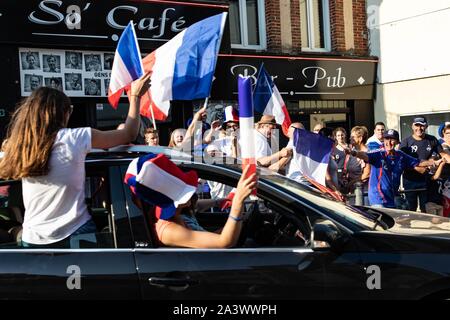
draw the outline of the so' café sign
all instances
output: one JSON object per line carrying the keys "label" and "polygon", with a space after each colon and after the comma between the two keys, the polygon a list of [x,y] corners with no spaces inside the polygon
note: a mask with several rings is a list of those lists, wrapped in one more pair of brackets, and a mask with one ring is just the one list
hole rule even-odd
{"label": "so' caf\u00e9 sign", "polygon": [[[178,2],[153,0],[139,1],[130,1],[110,0],[106,1],[66,0],[27,0],[25,6],[22,1],[12,0],[2,0],[0,8],[0,29],[9,31],[0,33],[0,43],[21,43],[44,44],[71,46],[90,46],[114,48],[116,43],[129,21],[133,20],[142,51],[151,51],[168,41],[184,29],[196,22],[208,17],[228,10],[227,5],[215,4]],[[222,43],[227,45],[229,36],[225,34]]]}

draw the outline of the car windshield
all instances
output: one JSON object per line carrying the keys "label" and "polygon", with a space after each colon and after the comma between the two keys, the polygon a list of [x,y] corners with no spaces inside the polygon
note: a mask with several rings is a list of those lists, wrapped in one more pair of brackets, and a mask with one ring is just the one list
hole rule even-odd
{"label": "car windshield", "polygon": [[[321,192],[309,186],[275,173],[271,173],[270,171],[262,170],[260,176],[263,178],[274,184],[295,194],[319,207],[324,211],[332,214],[333,215],[337,215],[366,229],[372,229],[378,226],[376,222],[379,215],[368,212],[335,200],[328,195]],[[379,227],[377,228],[381,230],[383,228]]]}

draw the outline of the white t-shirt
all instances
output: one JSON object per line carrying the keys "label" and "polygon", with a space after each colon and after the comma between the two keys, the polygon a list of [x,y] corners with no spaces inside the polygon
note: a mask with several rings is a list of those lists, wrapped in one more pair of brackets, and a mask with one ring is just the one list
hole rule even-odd
{"label": "white t-shirt", "polygon": [[291,160],[289,162],[286,167],[286,176],[292,178],[298,175],[302,175],[299,164],[296,160],[296,149],[293,143],[293,139],[290,139],[286,147],[287,148],[292,149],[293,153]]}
{"label": "white t-shirt", "polygon": [[271,149],[267,139],[264,135],[255,129],[254,132],[255,132],[254,136],[255,142],[255,156],[256,160],[263,157],[271,156],[272,154],[272,149]]}
{"label": "white t-shirt", "polygon": [[[211,145],[215,146],[220,151],[224,154],[231,157],[232,155],[232,138],[227,136],[227,137],[217,139],[212,142]],[[239,139],[238,138],[237,148],[238,147],[239,149],[240,145]]]}
{"label": "white t-shirt", "polygon": [[25,211],[22,240],[33,244],[50,244],[65,239],[91,218],[88,212],[85,202],[85,163],[86,154],[91,150],[91,128],[84,128],[70,129],[66,128],[59,130],[53,146],[49,164],[49,174],[45,176],[26,178],[22,179],[23,198],[25,207]]}

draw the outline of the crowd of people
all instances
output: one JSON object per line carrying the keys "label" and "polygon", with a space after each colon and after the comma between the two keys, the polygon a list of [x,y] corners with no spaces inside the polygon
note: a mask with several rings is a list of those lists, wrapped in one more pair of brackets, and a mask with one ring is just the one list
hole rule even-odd
{"label": "crowd of people", "polygon": [[[19,107],[13,117],[6,142],[2,145],[3,157],[0,163],[0,179],[22,179],[23,196],[26,212],[23,225],[22,245],[26,247],[67,247],[71,237],[77,234],[95,232],[95,226],[85,204],[84,193],[84,158],[91,148],[108,148],[116,145],[128,143],[137,137],[139,130],[139,97],[147,92],[150,74],[146,75],[132,83],[129,112],[126,121],[115,130],[104,131],[88,128],[67,129],[67,125],[72,109],[69,98],[62,91],[47,87],[38,87]],[[367,194],[364,204],[376,207],[399,208],[443,215],[442,186],[449,177],[450,151],[450,123],[443,123],[439,129],[440,139],[426,133],[428,125],[426,118],[419,116],[412,121],[412,135],[400,140],[397,130],[389,129],[381,122],[375,124],[374,134],[370,138],[366,126],[354,126],[349,133],[342,127],[332,129],[319,124],[312,128],[313,133],[332,140],[333,146],[326,171],[325,184],[338,197],[351,203],[356,189]],[[230,210],[229,219],[221,230],[215,233],[206,232],[184,213],[196,206],[195,193],[190,200],[180,205],[171,217],[159,220],[156,225],[158,239],[163,245],[195,247],[227,247],[235,245],[240,232],[241,215],[244,201],[256,186],[256,174],[246,177],[244,173],[236,187],[208,181],[208,191],[215,202],[227,203]],[[240,135],[238,112],[233,106],[225,107],[224,121],[216,120],[206,124],[206,106],[195,113],[187,128],[177,128],[171,132],[169,147],[182,151],[198,153],[213,158],[239,159],[241,155],[240,140],[249,138]],[[305,176],[300,165],[295,161],[296,145],[303,142],[298,140],[297,130],[306,130],[301,122],[292,122],[287,133],[289,140],[286,146],[280,148],[278,139],[279,127],[273,116],[263,115],[256,122],[254,128],[254,149],[257,166],[264,167],[305,184]],[[143,132],[145,143],[151,146],[159,146],[159,134],[157,128],[148,128]],[[399,192],[402,183],[404,192]]]}
{"label": "crowd of people", "polygon": [[[364,195],[361,204],[391,208],[398,208],[427,213],[443,214],[444,210],[443,186],[450,176],[450,123],[442,124],[439,129],[440,139],[426,133],[428,125],[426,118],[418,115],[411,124],[412,135],[400,140],[398,131],[392,129],[388,130],[383,122],[375,122],[373,134],[369,137],[368,129],[363,126],[354,126],[349,133],[342,127],[332,129],[319,124],[315,125],[311,131],[334,141],[334,147],[330,158],[326,175],[326,186],[339,197],[351,204],[355,204],[355,189]],[[206,109],[202,108],[194,116],[188,128],[179,128],[172,131],[169,146],[188,152],[201,149],[207,157],[240,157],[239,137],[239,121],[236,108],[228,105],[225,109],[223,123],[216,121],[206,125]],[[295,148],[293,144],[293,134],[296,129],[306,130],[301,122],[292,123],[288,133],[289,141],[285,147],[279,148],[278,139],[273,138],[275,130],[280,129],[273,116],[263,115],[255,124],[254,138],[255,142],[255,154],[258,166],[265,167],[299,181],[305,182],[302,170],[293,159]],[[146,140],[149,145],[157,145],[155,138],[158,134],[154,129],[150,129],[146,135]]]}

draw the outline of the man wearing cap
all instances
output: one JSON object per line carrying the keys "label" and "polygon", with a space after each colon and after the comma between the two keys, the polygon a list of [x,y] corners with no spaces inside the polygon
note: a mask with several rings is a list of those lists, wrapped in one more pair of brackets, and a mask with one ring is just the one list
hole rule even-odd
{"label": "man wearing cap", "polygon": [[[427,160],[435,156],[439,155],[450,160],[450,156],[446,155],[438,141],[434,136],[426,134],[427,125],[428,127],[426,118],[422,116],[414,117],[412,128],[413,134],[407,138],[403,139],[400,145],[400,149],[406,154],[419,160]],[[421,170],[406,170],[403,176],[403,187],[404,187],[409,210],[416,211],[419,197],[420,212],[426,212],[425,204],[427,203],[427,190],[430,179],[429,170],[426,166],[419,169]],[[426,189],[423,191],[407,191],[415,189]]]}
{"label": "man wearing cap", "polygon": [[289,161],[292,155],[292,149],[288,148],[284,148],[274,154],[269,143],[272,137],[272,131],[276,128],[277,124],[274,117],[269,115],[263,115],[259,121],[255,125],[255,156],[258,166],[267,167],[272,170],[276,172],[284,168]]}
{"label": "man wearing cap", "polygon": [[400,150],[395,150],[395,146],[399,143],[399,135],[396,130],[390,129],[383,134],[383,142],[384,148],[368,152],[356,151],[348,148],[344,151],[363,160],[371,165],[371,169],[369,183],[369,201],[371,206],[380,207],[395,208],[395,201],[400,183],[400,179],[405,169],[409,169],[420,170],[424,167],[435,164],[434,160],[428,161],[422,161],[408,155]]}

